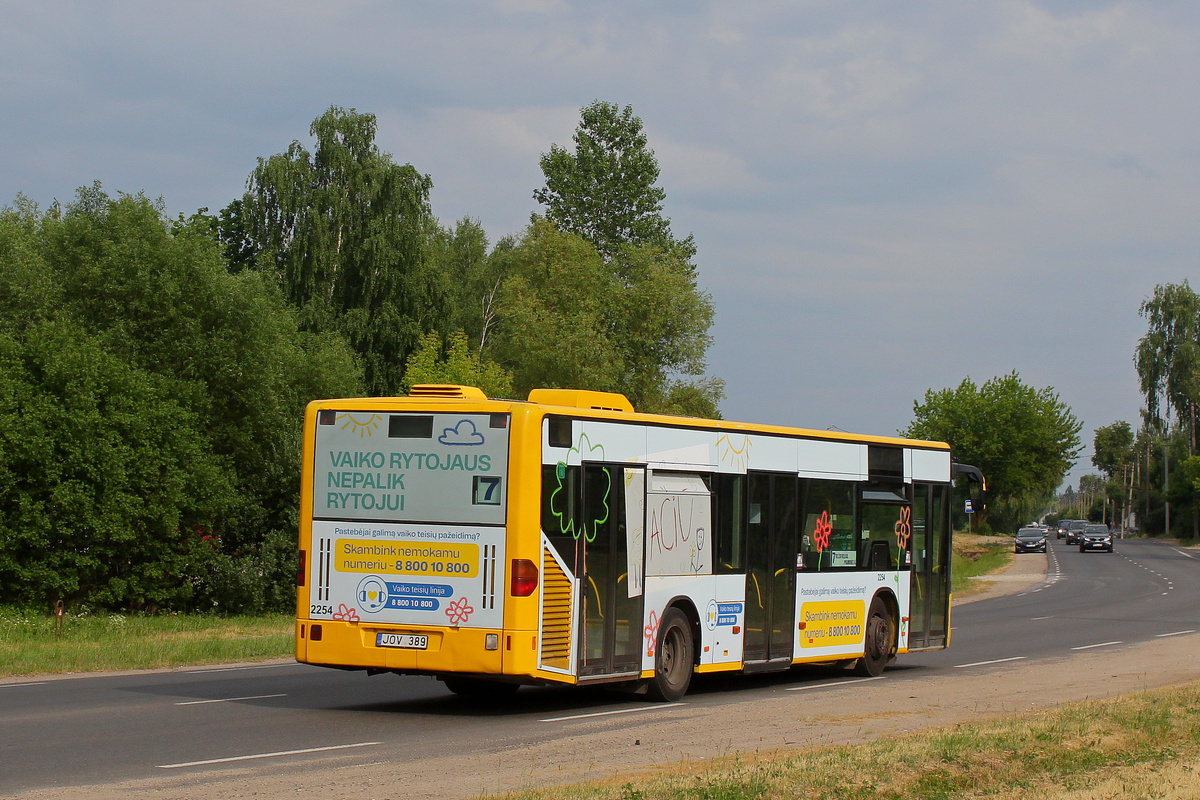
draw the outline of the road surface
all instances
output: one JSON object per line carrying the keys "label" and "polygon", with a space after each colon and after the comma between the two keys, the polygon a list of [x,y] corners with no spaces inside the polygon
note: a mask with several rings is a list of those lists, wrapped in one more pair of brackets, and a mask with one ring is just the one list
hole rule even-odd
{"label": "road surface", "polygon": [[1116,554],[1080,552],[1052,539],[1045,576],[1016,593],[955,606],[951,649],[902,657],[881,679],[857,680],[850,673],[815,669],[765,676],[713,676],[697,680],[681,703],[661,704],[600,690],[524,688],[512,699],[486,707],[455,697],[433,679],[332,671],[290,663],[125,674],[27,679],[0,684],[0,797],[69,798],[298,796],[447,798],[612,775],[685,759],[772,748],[857,740],[975,717],[1056,705],[1066,700],[1099,697],[1199,678],[1195,656],[1200,639],[1200,554],[1157,541],[1118,541]]}

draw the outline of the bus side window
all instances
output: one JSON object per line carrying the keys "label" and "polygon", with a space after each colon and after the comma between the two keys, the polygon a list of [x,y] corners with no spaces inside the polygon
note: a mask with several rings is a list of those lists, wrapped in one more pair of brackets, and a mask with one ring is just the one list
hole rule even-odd
{"label": "bus side window", "polygon": [[828,571],[838,569],[854,569],[857,565],[857,538],[854,526],[855,484],[851,482],[813,479],[802,482],[807,485],[804,506],[804,526],[802,530],[801,551],[804,571]]}
{"label": "bus side window", "polygon": [[746,475],[718,474],[712,477],[712,493],[714,536],[714,555],[713,572],[717,574],[741,573],[744,569],[744,558],[746,518]]}
{"label": "bus side window", "polygon": [[860,548],[859,569],[869,571],[907,569],[907,551],[912,529],[909,489],[904,484],[869,484],[862,487],[862,503],[860,509]]}
{"label": "bus side window", "polygon": [[565,562],[575,568],[575,540],[579,536],[580,514],[579,506],[581,494],[580,485],[581,467],[559,464],[542,466],[541,505],[541,522],[542,530],[554,545]]}

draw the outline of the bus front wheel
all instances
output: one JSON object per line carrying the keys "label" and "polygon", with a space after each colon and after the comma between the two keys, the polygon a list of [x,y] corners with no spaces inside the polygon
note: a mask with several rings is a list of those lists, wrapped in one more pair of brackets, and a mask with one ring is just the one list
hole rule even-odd
{"label": "bus front wheel", "polygon": [[855,673],[865,677],[874,677],[880,675],[895,652],[895,623],[886,605],[880,598],[876,597],[872,602],[866,623],[864,654],[855,665]]}
{"label": "bus front wheel", "polygon": [[677,608],[670,608],[665,612],[660,625],[655,654],[655,674],[648,687],[649,695],[656,700],[672,702],[683,697],[689,686],[693,671],[694,649],[691,627],[685,614]]}

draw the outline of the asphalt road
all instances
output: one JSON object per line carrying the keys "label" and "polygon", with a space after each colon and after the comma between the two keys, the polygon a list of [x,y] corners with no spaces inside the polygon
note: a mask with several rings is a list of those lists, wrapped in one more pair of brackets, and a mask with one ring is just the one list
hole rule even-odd
{"label": "asphalt road", "polygon": [[[164,672],[34,679],[0,684],[0,797],[32,790],[189,776],[238,768],[258,774],[302,770],[317,764],[356,765],[426,759],[488,747],[520,748],[571,736],[573,723],[595,717],[613,726],[642,715],[736,707],[784,692],[815,690],[847,681],[850,674],[801,669],[783,675],[710,677],[697,681],[682,705],[660,704],[598,690],[523,688],[513,700],[485,708],[457,698],[432,679],[343,672],[286,664]],[[1052,539],[1047,581],[1022,593],[954,608],[952,648],[944,651],[903,656],[881,682],[864,684],[858,691],[870,693],[889,679],[931,681],[1016,663],[1058,662],[1074,655],[1200,632],[1200,554],[1155,541],[1117,541],[1117,553],[1082,553]]]}

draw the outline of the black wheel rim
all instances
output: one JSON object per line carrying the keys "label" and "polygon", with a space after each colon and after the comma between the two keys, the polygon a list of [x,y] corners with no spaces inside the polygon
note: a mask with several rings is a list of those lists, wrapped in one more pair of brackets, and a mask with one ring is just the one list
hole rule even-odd
{"label": "black wheel rim", "polygon": [[678,628],[673,627],[666,632],[660,654],[659,674],[671,685],[678,683],[677,668],[679,661],[679,650],[681,646],[681,634]]}

